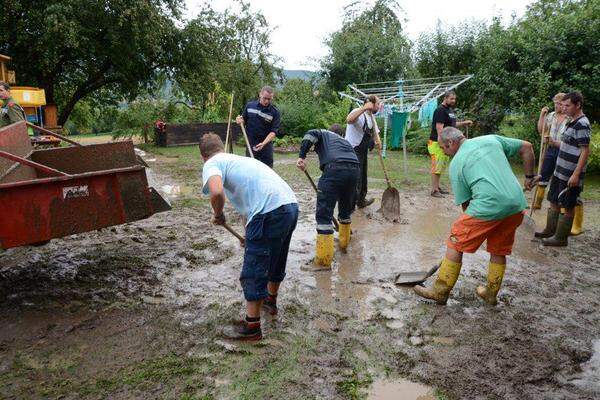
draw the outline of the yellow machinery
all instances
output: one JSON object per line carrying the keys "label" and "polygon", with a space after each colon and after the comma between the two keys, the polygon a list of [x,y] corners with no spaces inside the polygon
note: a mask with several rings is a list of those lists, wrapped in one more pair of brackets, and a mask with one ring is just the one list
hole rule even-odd
{"label": "yellow machinery", "polygon": [[21,86],[15,86],[16,80],[16,76],[14,71],[7,69],[11,58],[0,54],[0,80],[11,84],[11,96],[24,108],[28,121],[42,127],[53,129],[57,129],[56,116],[56,106],[43,107],[46,106],[45,90],[40,88]]}

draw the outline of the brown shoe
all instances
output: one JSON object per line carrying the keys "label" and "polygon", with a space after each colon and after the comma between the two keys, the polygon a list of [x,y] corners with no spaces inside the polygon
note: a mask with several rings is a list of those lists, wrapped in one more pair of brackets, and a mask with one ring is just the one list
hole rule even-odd
{"label": "brown shoe", "polygon": [[267,298],[263,301],[262,306],[263,310],[267,313],[273,316],[277,315],[278,313],[277,302],[277,298],[276,294],[275,296],[269,294]]}
{"label": "brown shoe", "polygon": [[438,190],[434,190],[436,191],[433,191],[429,194],[433,197],[440,198],[444,198],[445,196]]}
{"label": "brown shoe", "polygon": [[231,340],[246,342],[256,342],[262,340],[262,333],[260,321],[259,319],[257,322],[248,322],[247,320],[243,320],[238,323],[227,327],[223,330],[222,334],[226,339]]}

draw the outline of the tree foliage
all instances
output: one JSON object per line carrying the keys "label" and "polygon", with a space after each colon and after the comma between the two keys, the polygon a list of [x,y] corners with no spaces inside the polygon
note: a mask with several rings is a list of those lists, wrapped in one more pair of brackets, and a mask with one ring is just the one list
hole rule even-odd
{"label": "tree foliage", "polygon": [[0,52],[13,56],[13,62],[19,82],[38,86],[45,89],[47,102],[59,104],[59,124],[64,124],[77,102],[103,88],[109,88],[116,94],[133,98],[143,89],[150,86],[159,71],[170,71],[176,61],[174,55],[179,43],[179,33],[174,21],[180,16],[182,0],[121,0],[115,1],[57,0],[5,0],[2,5],[3,11],[0,15]]}
{"label": "tree foliage", "polygon": [[490,131],[496,128],[508,110],[527,114],[533,130],[535,116],[543,105],[547,105],[554,94],[561,91],[580,90],[584,94],[586,111],[594,120],[600,118],[600,45],[600,0],[539,0],[529,6],[524,16],[505,26],[497,18],[488,26],[480,22],[464,23],[445,29],[439,26],[435,32],[421,36],[416,47],[416,68],[422,76],[470,73],[475,75],[474,79],[460,89],[459,100],[482,118],[482,131]]}
{"label": "tree foliage", "polygon": [[239,10],[228,9],[221,13],[215,11],[208,5],[204,6],[196,18],[189,22],[183,30],[183,42],[181,56],[183,61],[176,71],[175,78],[186,96],[201,107],[216,83],[226,91],[235,93],[236,110],[252,98],[256,97],[260,87],[266,84],[274,84],[281,71],[273,65],[278,59],[269,52],[270,38],[273,32],[266,19],[261,13],[251,9],[250,4],[240,1],[236,4]]}
{"label": "tree foliage", "polygon": [[335,90],[343,90],[347,84],[374,81],[382,81],[395,80],[402,76],[409,76],[411,72],[410,44],[402,32],[402,25],[396,13],[399,9],[397,2],[392,0],[377,0],[371,8],[361,9],[361,3],[353,3],[346,8],[343,27],[338,31],[334,32],[326,42],[329,49],[329,53],[322,63],[323,74],[328,84]]}

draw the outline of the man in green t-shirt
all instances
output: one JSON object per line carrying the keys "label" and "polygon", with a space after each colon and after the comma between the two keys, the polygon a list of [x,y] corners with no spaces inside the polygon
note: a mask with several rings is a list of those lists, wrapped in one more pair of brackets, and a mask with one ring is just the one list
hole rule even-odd
{"label": "man in green t-shirt", "polygon": [[523,160],[525,172],[525,188],[530,190],[539,178],[533,175],[535,159],[532,145],[528,142],[495,135],[489,135],[467,140],[457,128],[445,127],[440,134],[440,145],[446,154],[454,157],[450,164],[449,172],[456,205],[461,205],[464,213],[453,223],[447,243],[447,250],[439,270],[436,281],[431,289],[416,285],[413,290],[420,296],[434,300],[439,304],[445,304],[460,272],[463,253],[474,253],[487,239],[487,250],[490,254],[490,261],[486,286],[479,286],[476,293],[487,303],[494,306],[497,302],[496,297],[501,285],[506,265],[506,256],[511,254],[516,230],[523,220],[523,210],[528,206],[522,188],[512,170],[508,158],[519,154]]}

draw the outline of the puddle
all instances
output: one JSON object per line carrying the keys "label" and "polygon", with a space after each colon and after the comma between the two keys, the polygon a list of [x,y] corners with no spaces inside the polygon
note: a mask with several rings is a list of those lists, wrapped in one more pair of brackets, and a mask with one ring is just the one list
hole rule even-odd
{"label": "puddle", "polygon": [[181,193],[181,187],[178,185],[162,185],[160,189],[160,192],[164,193],[166,196],[171,197],[178,197]]}
{"label": "puddle", "polygon": [[381,379],[374,382],[368,394],[367,400],[436,400],[433,389],[427,386],[406,380],[393,380]]}

